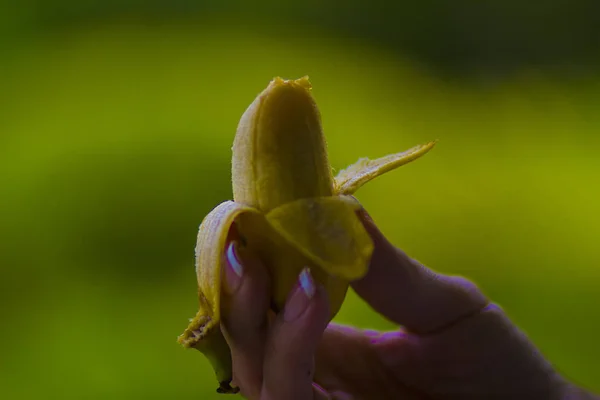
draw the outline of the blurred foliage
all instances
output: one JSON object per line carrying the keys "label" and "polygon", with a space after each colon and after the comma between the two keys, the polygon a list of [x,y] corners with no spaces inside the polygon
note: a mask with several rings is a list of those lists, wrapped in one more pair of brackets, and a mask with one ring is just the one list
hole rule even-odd
{"label": "blurred foliage", "polygon": [[[330,34],[314,26],[274,23],[269,27],[233,17],[155,24],[127,22],[87,24],[42,32],[44,18],[62,21],[47,10],[71,9],[72,3],[56,1],[52,7],[41,2],[11,26],[30,21],[0,63],[0,317],[0,394],[5,399],[150,399],[217,398],[210,365],[197,353],[179,348],[175,340],[196,310],[193,251],[197,227],[206,212],[230,196],[230,149],[237,122],[246,107],[275,74],[292,78],[309,74],[323,117],[332,163],[337,170],[363,156],[375,157],[438,137],[439,145],[424,158],[362,188],[357,195],[387,235],[410,254],[438,270],[469,276],[503,307],[565,375],[587,387],[600,390],[598,358],[600,260],[596,239],[600,237],[599,132],[600,79],[592,74],[553,78],[544,69],[523,68],[509,79],[482,83],[450,82],[429,73],[415,62],[379,46]],[[384,329],[391,328],[352,294],[337,319],[342,322]],[[390,24],[367,15],[363,23],[391,30]],[[104,8],[129,6],[133,16],[138,2],[106,2]],[[323,25],[334,15],[323,11]],[[73,12],[74,19],[81,15],[82,3]],[[340,24],[351,24],[350,17],[340,19]]]}
{"label": "blurred foliage", "polygon": [[547,0],[543,2],[525,2],[518,0],[494,0],[482,1],[460,0],[393,1],[385,0],[347,0],[342,4],[332,0],[312,0],[283,2],[270,0],[253,1],[239,0],[156,0],[152,1],[132,0],[28,0],[26,4],[7,0],[0,0],[0,6],[4,3],[5,12],[0,13],[0,25],[12,32],[21,33],[24,26],[38,32],[66,26],[88,26],[108,19],[142,22],[153,25],[162,23],[167,19],[210,19],[224,15],[243,24],[255,21],[254,29],[258,28],[260,22],[284,27],[291,23],[302,25],[301,36],[312,35],[314,27],[325,27],[336,36],[367,41],[407,55],[444,74],[467,77],[512,73],[524,65],[531,67],[552,66],[553,70],[575,73],[597,67],[600,61],[600,3],[595,0]]}

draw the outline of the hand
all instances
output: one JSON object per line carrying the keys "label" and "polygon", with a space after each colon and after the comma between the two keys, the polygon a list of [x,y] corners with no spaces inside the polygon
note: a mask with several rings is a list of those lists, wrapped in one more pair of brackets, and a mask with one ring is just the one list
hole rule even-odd
{"label": "hand", "polygon": [[403,327],[397,331],[384,333],[368,331],[327,323],[329,314],[326,292],[314,283],[307,269],[301,273],[297,287],[290,294],[284,310],[276,316],[270,312],[268,273],[259,260],[242,250],[235,251],[235,244],[228,246],[227,255],[229,267],[225,269],[225,297],[223,301],[223,326],[233,357],[234,380],[245,397],[255,400],[387,399],[582,399],[590,396],[564,381],[528,340],[507,318],[500,308],[490,303],[472,283],[462,278],[440,275],[415,262],[387,241],[366,213],[361,213],[361,217],[374,242],[375,248],[367,276],[353,284],[354,290],[378,312]]}

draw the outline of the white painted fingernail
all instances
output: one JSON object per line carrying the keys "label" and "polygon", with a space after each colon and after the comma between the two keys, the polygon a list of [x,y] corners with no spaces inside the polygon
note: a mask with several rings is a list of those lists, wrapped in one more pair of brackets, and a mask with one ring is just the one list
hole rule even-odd
{"label": "white painted fingernail", "polygon": [[287,322],[292,322],[300,317],[308,307],[312,298],[314,297],[316,290],[315,284],[308,268],[304,268],[299,275],[298,282],[286,303],[284,307],[284,320]]}
{"label": "white painted fingernail", "polygon": [[236,250],[237,244],[235,241],[232,241],[227,248],[225,253],[226,263],[225,271],[224,273],[225,277],[226,290],[230,295],[236,292],[240,285],[242,280],[243,272],[243,266],[238,255]]}
{"label": "white painted fingernail", "polygon": [[243,275],[243,267],[240,260],[237,254],[236,248],[236,242],[232,241],[229,245],[226,252],[228,263],[239,278]]}
{"label": "white painted fingernail", "polygon": [[312,277],[308,268],[304,268],[301,272],[299,276],[299,282],[301,287],[305,294],[309,299],[313,297],[315,293],[316,289],[314,281]]}

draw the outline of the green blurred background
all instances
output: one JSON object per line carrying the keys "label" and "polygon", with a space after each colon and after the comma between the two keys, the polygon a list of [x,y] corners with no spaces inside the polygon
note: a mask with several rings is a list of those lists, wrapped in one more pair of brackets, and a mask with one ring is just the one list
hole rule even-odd
{"label": "green blurred background", "polygon": [[[438,146],[424,158],[376,180],[357,194],[387,235],[410,254],[439,271],[467,275],[501,305],[564,374],[585,387],[600,391],[600,306],[600,156],[600,76],[600,8],[595,0],[531,2],[511,1],[483,2],[430,0],[421,2],[347,1],[342,9],[332,1],[274,2],[154,0],[51,1],[0,2],[0,397],[4,399],[216,399],[213,372],[199,353],[181,348],[175,340],[197,308],[193,253],[197,228],[204,215],[220,202],[230,198],[230,148],[239,116],[273,76],[294,78],[309,74],[322,115],[333,165],[337,170],[363,156],[376,157],[438,137]],[[337,321],[386,330],[391,327],[351,294]]]}

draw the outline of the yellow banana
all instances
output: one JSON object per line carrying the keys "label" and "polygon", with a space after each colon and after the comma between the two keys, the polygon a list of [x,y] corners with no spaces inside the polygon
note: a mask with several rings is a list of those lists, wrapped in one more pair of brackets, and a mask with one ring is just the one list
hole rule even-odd
{"label": "yellow banana", "polygon": [[243,243],[259,255],[269,270],[272,281],[272,303],[275,312],[281,310],[287,295],[294,285],[301,270],[308,265],[315,280],[325,287],[328,293],[332,318],[336,315],[345,297],[349,282],[364,276],[373,250],[373,243],[356,214],[361,206],[351,194],[368,181],[386,172],[416,159],[430,150],[436,142],[417,146],[407,151],[374,160],[362,159],[333,177],[326,150],[319,112],[311,93],[311,86],[308,77],[295,80],[274,79],[246,110],[239,123],[233,145],[232,174],[234,201],[223,202],[207,215],[200,226],[196,248],[196,270],[199,292],[199,311],[179,339],[182,345],[200,350],[211,362],[220,385],[217,391],[221,393],[235,393],[239,390],[231,386],[232,371],[230,350],[221,332],[220,319],[221,272],[224,250],[231,226],[234,222]]}

